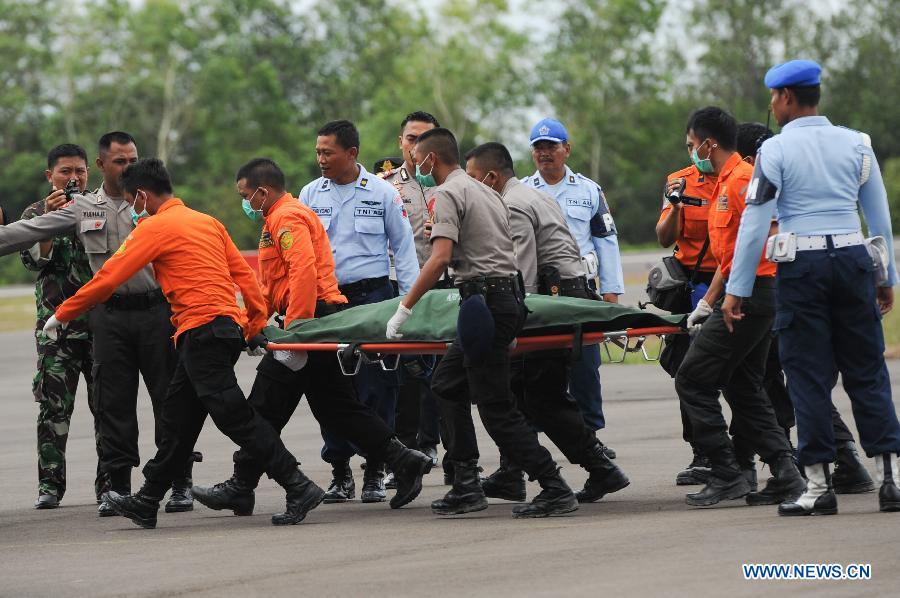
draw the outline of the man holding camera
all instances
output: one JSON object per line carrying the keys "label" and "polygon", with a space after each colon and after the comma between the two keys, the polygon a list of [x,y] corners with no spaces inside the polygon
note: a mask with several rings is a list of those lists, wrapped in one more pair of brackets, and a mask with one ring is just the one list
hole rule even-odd
{"label": "man holding camera", "polygon": [[[692,278],[695,291],[692,295],[692,304],[683,306],[685,310],[692,310],[710,285],[716,269],[716,260],[709,248],[708,221],[709,206],[717,183],[716,174],[700,172],[694,164],[669,174],[665,187],[662,210],[656,229],[656,235],[661,246],[669,247],[675,244],[674,257]],[[693,458],[690,464],[676,476],[676,485],[704,484],[709,474],[709,461],[699,450],[693,439],[693,430],[685,408],[681,405],[683,439],[692,446]],[[684,354],[690,341],[684,335],[667,339],[667,348]],[[689,140],[686,148],[690,156],[691,148]],[[674,369],[668,369],[669,373],[674,376]]]}
{"label": "man holding camera", "polygon": [[[89,319],[93,342],[94,405],[97,409],[102,455],[101,469],[109,478],[110,488],[120,494],[129,494],[131,487],[131,469],[140,464],[138,449],[138,424],[136,408],[139,375],[143,377],[153,403],[156,445],[161,442],[160,411],[175,365],[175,354],[171,339],[174,332],[170,319],[171,311],[149,264],[121,285],[109,299],[90,312]],[[96,273],[115,253],[135,227],[140,216],[123,197],[118,178],[128,165],[137,161],[137,149],[133,136],[123,132],[111,132],[100,137],[97,164],[103,174],[103,184],[93,193],[74,193],[71,201],[66,201],[63,189],[52,192],[45,200],[49,212],[38,217],[0,227],[0,255],[28,249],[38,242],[59,235],[73,232],[84,247],[92,271]],[[196,454],[185,465],[184,474],[173,484],[171,500],[166,504],[167,511],[186,511],[194,508],[190,492],[190,468]],[[100,516],[116,515],[109,505],[102,503],[97,511]]]}
{"label": "man holding camera", "polygon": [[[68,334],[64,339],[52,339],[41,333],[46,321],[65,298],[74,294],[92,275],[83,246],[74,234],[70,232],[37,243],[20,254],[26,268],[38,273],[35,288],[37,314],[36,337],[38,364],[33,384],[34,400],[40,404],[37,424],[39,495],[35,505],[36,510],[57,508],[66,490],[66,470],[65,451],[79,377],[83,375],[88,391],[88,405],[93,415],[91,337],[86,316],[73,321]],[[87,155],[84,149],[74,144],[61,144],[48,153],[46,177],[52,188],[53,201],[39,201],[28,206],[22,214],[23,221],[34,218],[67,202],[74,192],[83,193],[88,181]],[[97,434],[98,467],[95,482],[95,493],[98,500],[106,488],[100,469],[100,442]]]}

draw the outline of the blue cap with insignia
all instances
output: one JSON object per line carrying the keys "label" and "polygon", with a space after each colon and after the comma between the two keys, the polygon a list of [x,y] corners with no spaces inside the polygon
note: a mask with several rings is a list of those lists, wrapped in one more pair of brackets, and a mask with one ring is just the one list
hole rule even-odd
{"label": "blue cap with insignia", "polygon": [[814,86],[820,84],[820,75],[822,68],[819,64],[811,60],[793,60],[783,64],[773,67],[766,73],[764,80],[766,86],[771,89],[777,89],[796,86]]}
{"label": "blue cap with insignia", "polygon": [[535,124],[531,131],[530,138],[531,145],[539,141],[551,141],[557,143],[568,142],[568,134],[565,127],[560,121],[554,119],[546,118]]}

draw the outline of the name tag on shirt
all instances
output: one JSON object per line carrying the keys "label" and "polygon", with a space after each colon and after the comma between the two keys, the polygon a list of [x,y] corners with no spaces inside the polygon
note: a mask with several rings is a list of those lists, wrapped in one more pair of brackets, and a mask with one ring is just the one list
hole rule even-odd
{"label": "name tag on shirt", "polygon": [[380,218],[384,216],[384,208],[382,207],[356,206],[354,212],[354,217],[376,217]]}
{"label": "name tag on shirt", "polygon": [[81,221],[81,233],[97,230],[103,229],[106,223],[106,219],[93,218],[95,219],[86,219]]}
{"label": "name tag on shirt", "polygon": [[591,208],[592,204],[590,198],[578,199],[567,198],[566,205],[570,207],[584,207]]}
{"label": "name tag on shirt", "polygon": [[311,208],[318,216],[323,217],[331,217],[333,208],[330,206],[325,207],[321,206],[311,206]]}

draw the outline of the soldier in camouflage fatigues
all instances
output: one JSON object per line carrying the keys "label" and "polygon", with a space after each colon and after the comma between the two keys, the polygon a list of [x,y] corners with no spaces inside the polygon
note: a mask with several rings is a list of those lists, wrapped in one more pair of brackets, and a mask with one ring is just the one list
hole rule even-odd
{"label": "soldier in camouflage fatigues", "polygon": [[[70,233],[53,238],[49,257],[41,257],[38,246],[21,252],[22,260],[27,269],[38,272],[35,292],[37,312],[36,335],[38,362],[33,387],[35,399],[40,405],[37,424],[39,495],[52,495],[61,501],[66,488],[65,450],[79,376],[83,375],[87,385],[88,405],[93,414],[92,389],[92,343],[86,315],[73,321],[58,341],[52,340],[41,332],[46,321],[63,301],[72,295],[86,282],[93,277],[83,245]],[[44,200],[30,205],[22,214],[22,219],[29,219],[45,213]],[[94,490],[98,499],[106,487],[98,464]],[[95,437],[99,462],[100,450],[99,437],[95,421]]]}

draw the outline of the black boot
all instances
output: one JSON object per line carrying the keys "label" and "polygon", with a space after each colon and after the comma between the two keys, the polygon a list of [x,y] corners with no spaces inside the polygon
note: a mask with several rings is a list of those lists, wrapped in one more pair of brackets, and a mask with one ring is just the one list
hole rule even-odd
{"label": "black boot", "polygon": [[588,449],[585,455],[580,460],[580,465],[590,473],[582,490],[577,492],[576,496],[578,503],[590,503],[598,501],[607,494],[619,491],[629,485],[630,481],[621,469],[608,458],[602,444],[599,441]]}
{"label": "black boot", "polygon": [[137,525],[144,528],[155,528],[157,523],[157,514],[162,496],[156,497],[145,493],[143,489],[134,495],[121,495],[112,489],[104,495],[104,504],[108,504],[116,513],[130,519]]}
{"label": "black boot", "polygon": [[837,448],[837,456],[832,477],[832,482],[835,494],[852,494],[869,492],[875,490],[875,484],[860,459],[855,443],[851,441],[841,443]]}
{"label": "black boot", "polygon": [[768,479],[766,485],[761,491],[748,494],[746,498],[747,504],[753,506],[779,504],[787,500],[795,500],[806,490],[806,483],[793,461],[792,455],[785,454],[778,457],[771,467],[773,476]]}
{"label": "black boot", "polygon": [[361,493],[361,502],[365,503],[384,502],[386,497],[384,478],[385,477],[384,464],[375,462],[371,460],[367,460],[363,479],[364,483]]}
{"label": "black boot", "polygon": [[520,503],[526,499],[526,487],[523,470],[509,461],[505,456],[501,454],[500,465],[498,469],[487,477],[481,479],[481,486],[486,496],[490,498],[497,498]]}
{"label": "black boot", "polygon": [[172,485],[170,497],[165,506],[165,512],[169,513],[178,512],[185,512],[193,510],[193,498],[191,490],[192,484],[192,470],[194,462],[202,462],[202,454],[198,452],[193,452],[190,456],[186,470],[186,475],[184,479],[174,481]]}
{"label": "black boot", "polygon": [[749,467],[742,468],[742,474],[747,481],[750,488],[751,493],[757,492],[758,488],[758,476],[756,467],[755,463]]}
{"label": "black boot", "polygon": [[676,485],[701,485],[706,483],[710,473],[710,464],[708,459],[702,455],[694,448],[693,460],[685,469],[677,474],[676,479]]}
{"label": "black boot", "polygon": [[253,514],[255,503],[255,496],[253,487],[233,475],[229,480],[209,487],[193,486],[192,491],[194,498],[203,505],[214,510],[231,510],[236,516],[249,516]]}
{"label": "black boot", "polygon": [[324,502],[327,504],[332,503],[342,503],[355,498],[355,485],[349,461],[346,462],[333,464],[333,479],[328,489],[325,494]]}
{"label": "black boot", "polygon": [[886,453],[875,456],[876,464],[876,473],[881,484],[879,492],[879,507],[881,512],[891,512],[900,511],[900,471],[898,471],[898,456],[894,453]]}
{"label": "black boot", "polygon": [[832,515],[838,512],[836,497],[833,491],[830,464],[824,463],[804,467],[807,478],[806,491],[796,499],[783,502],[778,506],[778,514],[784,516],[823,515]]}
{"label": "black boot", "polygon": [[[125,467],[107,474],[109,489],[120,496],[127,496],[131,494],[131,467]],[[98,506],[98,517],[104,517],[115,516],[119,514],[104,498]],[[105,497],[106,493],[102,495]]]}
{"label": "black boot", "polygon": [[699,492],[686,495],[686,504],[693,506],[710,506],[716,504],[724,499],[735,499],[745,497],[750,491],[749,483],[742,473],[731,449],[720,449],[716,455],[711,459],[713,466],[710,475],[706,484]]}
{"label": "black boot", "polygon": [[448,461],[452,466],[454,474],[453,486],[444,497],[431,503],[432,512],[439,515],[456,515],[484,510],[488,507],[486,497],[482,489],[478,472],[477,460],[469,461]]}
{"label": "black boot", "polygon": [[395,494],[390,500],[391,509],[397,509],[413,501],[420,494],[422,487],[422,477],[430,471],[432,466],[431,459],[419,451],[406,448],[397,438],[391,438],[386,444],[383,452],[384,460],[391,466],[397,486]]}
{"label": "black boot", "polygon": [[[569,513],[578,509],[579,500],[559,474],[559,467],[551,473],[538,479],[542,491],[528,504],[518,506],[513,508],[513,518],[538,518]],[[604,457],[609,458],[603,453]]]}
{"label": "black boot", "polygon": [[444,458],[442,462],[443,476],[443,481],[444,485],[452,485],[454,481],[453,462],[448,459]]}
{"label": "black boot", "polygon": [[276,480],[286,491],[286,508],[284,512],[273,515],[271,521],[273,525],[293,525],[299,523],[305,519],[307,513],[322,503],[326,495],[325,491],[305,476],[299,467],[292,470],[287,478],[280,478]]}

